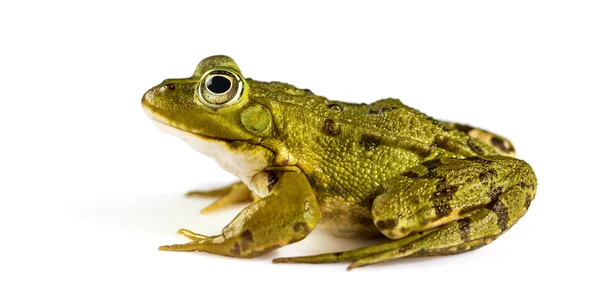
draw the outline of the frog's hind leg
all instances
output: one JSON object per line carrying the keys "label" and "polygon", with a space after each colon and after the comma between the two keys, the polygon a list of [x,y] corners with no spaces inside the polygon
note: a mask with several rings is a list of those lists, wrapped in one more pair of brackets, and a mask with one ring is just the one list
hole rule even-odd
{"label": "frog's hind leg", "polygon": [[431,231],[420,232],[403,238],[398,240],[391,241],[376,245],[359,248],[343,252],[328,253],[316,255],[295,257],[279,258],[274,259],[272,263],[329,263],[353,261],[370,256],[392,250],[400,248],[434,231],[430,230]]}
{"label": "frog's hind leg", "polygon": [[415,257],[449,255],[460,253],[475,249],[492,242],[512,225],[517,220],[511,221],[507,216],[515,210],[505,210],[503,202],[512,203],[516,200],[526,204],[519,198],[523,192],[519,190],[506,192],[504,198],[500,199],[495,203],[486,206],[463,218],[429,230],[417,232],[399,239],[381,244],[343,252],[300,257],[282,258],[274,259],[273,263],[315,263],[352,262],[348,270],[394,259],[406,257]]}
{"label": "frog's hind leg", "polygon": [[390,238],[402,238],[408,234],[433,229],[431,233],[399,248],[368,256],[354,261],[349,268],[358,267],[402,257],[455,254],[488,244],[514,225],[526,212],[535,195],[537,182],[531,167],[523,161],[504,156],[490,156],[461,159],[450,158],[426,162],[414,168],[410,172],[392,179],[384,184],[389,190],[376,198],[372,206],[374,219],[379,230]]}
{"label": "frog's hind leg", "polygon": [[465,159],[445,158],[426,162],[385,183],[381,194],[375,200],[372,207],[375,224],[382,233],[395,241],[345,252],[297,258],[276,259],[275,262],[295,262],[312,263],[352,261],[349,269],[403,257],[410,257],[455,254],[474,249],[489,243],[513,226],[526,211],[535,195],[536,179],[529,165],[519,160],[503,156],[475,157]]}

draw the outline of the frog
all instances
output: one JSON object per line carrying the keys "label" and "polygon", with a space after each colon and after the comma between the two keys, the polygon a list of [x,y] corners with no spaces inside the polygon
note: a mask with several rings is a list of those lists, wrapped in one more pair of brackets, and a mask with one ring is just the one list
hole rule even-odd
{"label": "frog", "polygon": [[191,77],[165,80],[147,91],[142,98],[142,108],[159,128],[182,139],[199,152],[212,158],[225,170],[239,178],[239,182],[211,191],[191,191],[188,196],[210,196],[218,198],[203,213],[211,212],[238,202],[249,202],[218,235],[203,235],[183,228],[177,232],[189,239],[187,243],[159,246],[162,251],[190,252],[194,251],[241,258],[252,258],[304,239],[317,228],[334,236],[350,238],[381,238],[382,242],[351,250],[313,255],[276,258],[272,263],[322,263],[351,262],[347,270],[399,258],[450,255],[477,249],[492,242],[512,227],[528,210],[537,190],[537,179],[530,165],[515,157],[515,148],[508,139],[488,131],[463,124],[437,120],[390,97],[367,104],[359,104],[330,100],[311,91],[280,82],[263,82],[244,77],[235,61],[228,56],[218,55],[202,59]]}

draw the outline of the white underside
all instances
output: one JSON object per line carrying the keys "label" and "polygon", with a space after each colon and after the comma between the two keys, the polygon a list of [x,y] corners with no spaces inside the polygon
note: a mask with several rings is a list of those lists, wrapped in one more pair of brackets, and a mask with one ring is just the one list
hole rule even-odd
{"label": "white underside", "polygon": [[[245,184],[254,191],[251,183],[254,176],[263,171],[264,168],[268,166],[268,162],[266,159],[268,153],[256,152],[247,153],[242,151],[238,152],[232,151],[226,142],[190,133],[159,122],[155,121],[156,126],[163,131],[181,138],[197,151],[214,159],[222,168],[238,177]],[[269,150],[263,149],[266,152]]]}

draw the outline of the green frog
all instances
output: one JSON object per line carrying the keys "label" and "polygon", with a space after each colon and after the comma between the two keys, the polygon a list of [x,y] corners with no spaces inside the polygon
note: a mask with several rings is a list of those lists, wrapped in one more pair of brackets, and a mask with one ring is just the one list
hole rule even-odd
{"label": "green frog", "polygon": [[262,82],[243,77],[236,63],[228,56],[212,56],[201,61],[190,78],[168,79],[147,91],[142,100],[143,109],[163,129],[181,138],[198,151],[215,159],[220,166],[238,177],[240,181],[224,188],[207,192],[193,191],[190,196],[215,196],[220,197],[203,212],[210,212],[239,201],[252,201],[217,235],[207,236],[184,229],[178,231],[191,242],[159,247],[167,251],[199,251],[234,257],[254,257],[303,239],[317,227],[335,236],[355,238],[387,237],[383,243],[347,251],[317,255],[273,259],[275,263],[322,263],[350,261],[349,269],[398,258],[458,254],[488,244],[512,227],[527,211],[536,193],[537,181],[533,170],[526,162],[516,159],[513,145],[505,138],[481,129],[434,119],[394,99],[383,99],[370,104],[356,104],[329,100],[310,91],[279,82]]}

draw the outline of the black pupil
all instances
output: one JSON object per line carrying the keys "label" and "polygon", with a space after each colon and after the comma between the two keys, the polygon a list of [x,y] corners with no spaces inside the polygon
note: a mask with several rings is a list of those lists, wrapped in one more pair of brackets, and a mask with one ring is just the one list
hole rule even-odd
{"label": "black pupil", "polygon": [[227,92],[231,87],[231,82],[228,78],[221,76],[216,75],[208,79],[206,87],[212,92],[216,94],[221,94]]}

